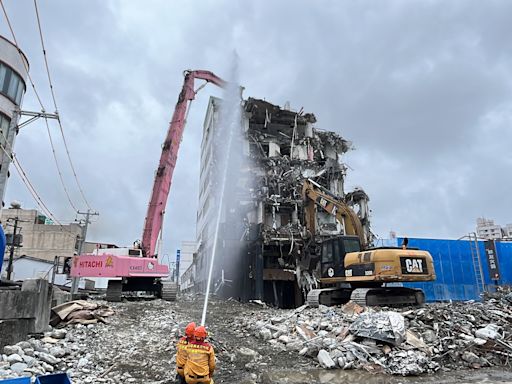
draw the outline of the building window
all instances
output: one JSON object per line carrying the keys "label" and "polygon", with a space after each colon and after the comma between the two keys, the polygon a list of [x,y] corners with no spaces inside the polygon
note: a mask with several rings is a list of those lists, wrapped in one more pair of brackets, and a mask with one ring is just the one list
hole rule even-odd
{"label": "building window", "polygon": [[6,137],[7,137],[8,129],[9,131],[10,120],[7,116],[1,113],[0,114],[0,130],[2,135]]}
{"label": "building window", "polygon": [[14,102],[15,104],[20,105],[23,94],[25,90],[25,85],[21,77],[11,68],[5,64],[0,62],[0,92],[6,96]]}

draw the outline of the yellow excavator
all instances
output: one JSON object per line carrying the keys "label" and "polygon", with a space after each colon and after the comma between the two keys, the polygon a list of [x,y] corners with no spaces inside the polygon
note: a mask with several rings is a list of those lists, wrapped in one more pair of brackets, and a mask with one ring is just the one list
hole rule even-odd
{"label": "yellow excavator", "polygon": [[[436,277],[432,257],[429,252],[408,247],[406,238],[402,247],[385,247],[371,248],[372,236],[369,226],[367,214],[367,197],[363,190],[356,191],[356,199],[360,208],[357,214],[353,207],[354,195],[341,199],[312,180],[308,179],[304,181],[302,194],[305,202],[306,226],[314,239],[320,254],[313,274],[320,287],[307,292],[307,302],[310,306],[343,304],[351,300],[361,305],[377,306],[422,305],[426,301],[423,290],[403,287],[395,283],[434,281]],[[341,229],[342,235],[326,236],[319,235],[317,217],[318,211],[334,216]]]}

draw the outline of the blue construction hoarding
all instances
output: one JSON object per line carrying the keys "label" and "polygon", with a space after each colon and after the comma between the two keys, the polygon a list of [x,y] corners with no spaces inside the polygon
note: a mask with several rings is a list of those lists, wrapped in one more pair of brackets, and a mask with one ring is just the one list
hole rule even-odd
{"label": "blue construction hoarding", "polygon": [[[432,282],[403,284],[406,286],[420,288],[424,290],[428,301],[467,300],[479,300],[482,286],[478,280],[478,266],[476,257],[476,242],[471,250],[471,240],[451,240],[437,239],[409,238],[409,247],[415,247],[430,252],[433,258],[437,277],[436,281]],[[499,279],[494,280],[491,275],[485,247],[485,241],[478,240],[478,253],[480,260],[481,276],[483,276],[483,285],[486,290],[494,291],[497,285],[512,285],[512,241],[495,241],[497,261],[500,273]],[[402,244],[402,238],[398,238],[396,244]]]}

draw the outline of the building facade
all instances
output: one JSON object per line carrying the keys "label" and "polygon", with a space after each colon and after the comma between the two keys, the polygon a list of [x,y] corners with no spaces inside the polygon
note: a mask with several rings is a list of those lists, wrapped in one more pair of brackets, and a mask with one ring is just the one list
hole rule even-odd
{"label": "building facade", "polygon": [[180,254],[179,271],[178,282],[181,282],[181,278],[192,264],[194,259],[194,256],[197,252],[198,245],[196,241],[182,241],[181,245]]}
{"label": "building facade", "polygon": [[503,228],[499,225],[495,224],[494,220],[490,219],[482,218],[478,218],[477,221],[477,229],[476,227],[478,237],[484,239],[501,239],[505,237],[512,238],[512,224],[509,224]]}
{"label": "building facade", "polygon": [[[64,256],[71,257],[77,252],[79,243],[81,238],[82,228],[78,224],[58,225],[53,224],[48,218],[36,210],[16,208],[1,209],[0,219],[7,237],[11,234],[13,234],[15,221],[17,220],[17,228],[16,233],[22,235],[21,247],[15,247],[15,256],[19,256],[26,255],[35,258],[53,262],[55,256]],[[10,252],[9,242],[7,242],[6,255]]]}
{"label": "building facade", "polygon": [[0,198],[2,202],[2,208],[4,205],[3,200],[7,182],[9,165],[11,162],[12,150],[17,133],[17,125],[19,118],[19,113],[23,96],[26,90],[26,79],[28,67],[28,61],[23,53],[11,42],[0,35],[0,145]]}

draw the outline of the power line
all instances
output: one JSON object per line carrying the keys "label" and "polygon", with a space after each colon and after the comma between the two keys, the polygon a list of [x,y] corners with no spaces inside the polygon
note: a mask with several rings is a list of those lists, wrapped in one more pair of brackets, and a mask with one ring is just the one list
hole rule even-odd
{"label": "power line", "polygon": [[[39,13],[37,4],[37,0],[34,0],[34,4],[36,15],[38,27],[45,65],[50,89],[56,114],[58,114],[58,110],[53,84],[51,78],[44,40],[43,35]],[[91,208],[86,198],[80,183],[77,176],[74,165],[72,161],[62,125],[60,117],[57,119],[67,156],[68,160],[73,173],[74,178],[83,200],[90,211]]]}
{"label": "power line", "polygon": [[[34,3],[36,9],[36,13],[45,63],[48,78],[56,115],[66,152],[72,171],[74,177],[83,200],[90,210],[90,206],[87,200],[80,184],[73,164],[71,158],[65,137],[60,117],[58,114],[56,100],[51,79],[42,32],[36,0]],[[35,86],[29,71],[27,64],[24,59],[18,44],[15,33],[5,8],[2,0],[0,0],[4,15],[8,24],[12,37],[22,61],[25,71],[43,112],[45,112],[45,108]],[[55,149],[47,121],[46,120],[47,133],[48,133],[52,151],[61,183],[68,200],[74,211],[78,211],[75,205],[72,201],[64,181],[57,157]]]}
{"label": "power line", "polygon": [[61,229],[75,236],[76,234],[66,229],[62,223],[56,218],[46,205],[42,199],[37,192],[35,188],[28,177],[26,173],[12,151],[13,149],[5,136],[4,132],[0,129],[0,133],[5,141],[6,144],[9,144],[9,148],[11,152],[8,152],[2,143],[0,141],[0,146],[4,153],[9,157],[11,161],[14,165],[21,179],[34,199],[36,203],[44,214],[59,225]]}
{"label": "power line", "polygon": [[42,211],[54,221],[61,225],[59,222],[48,208],[39,195],[28,178],[26,173],[21,166],[14,154],[9,153],[6,149],[2,143],[0,143],[0,146],[4,153],[10,158],[22,180],[25,185],[31,194]]}
{"label": "power line", "polygon": [[44,118],[47,131],[52,152],[55,163],[59,176],[60,181],[63,188],[67,197],[69,203],[73,209],[75,211],[79,211],[78,210],[71,200],[69,193],[66,186],[64,182],[63,176],[60,168],[56,154],[55,148],[53,142],[47,118],[46,117]]}

